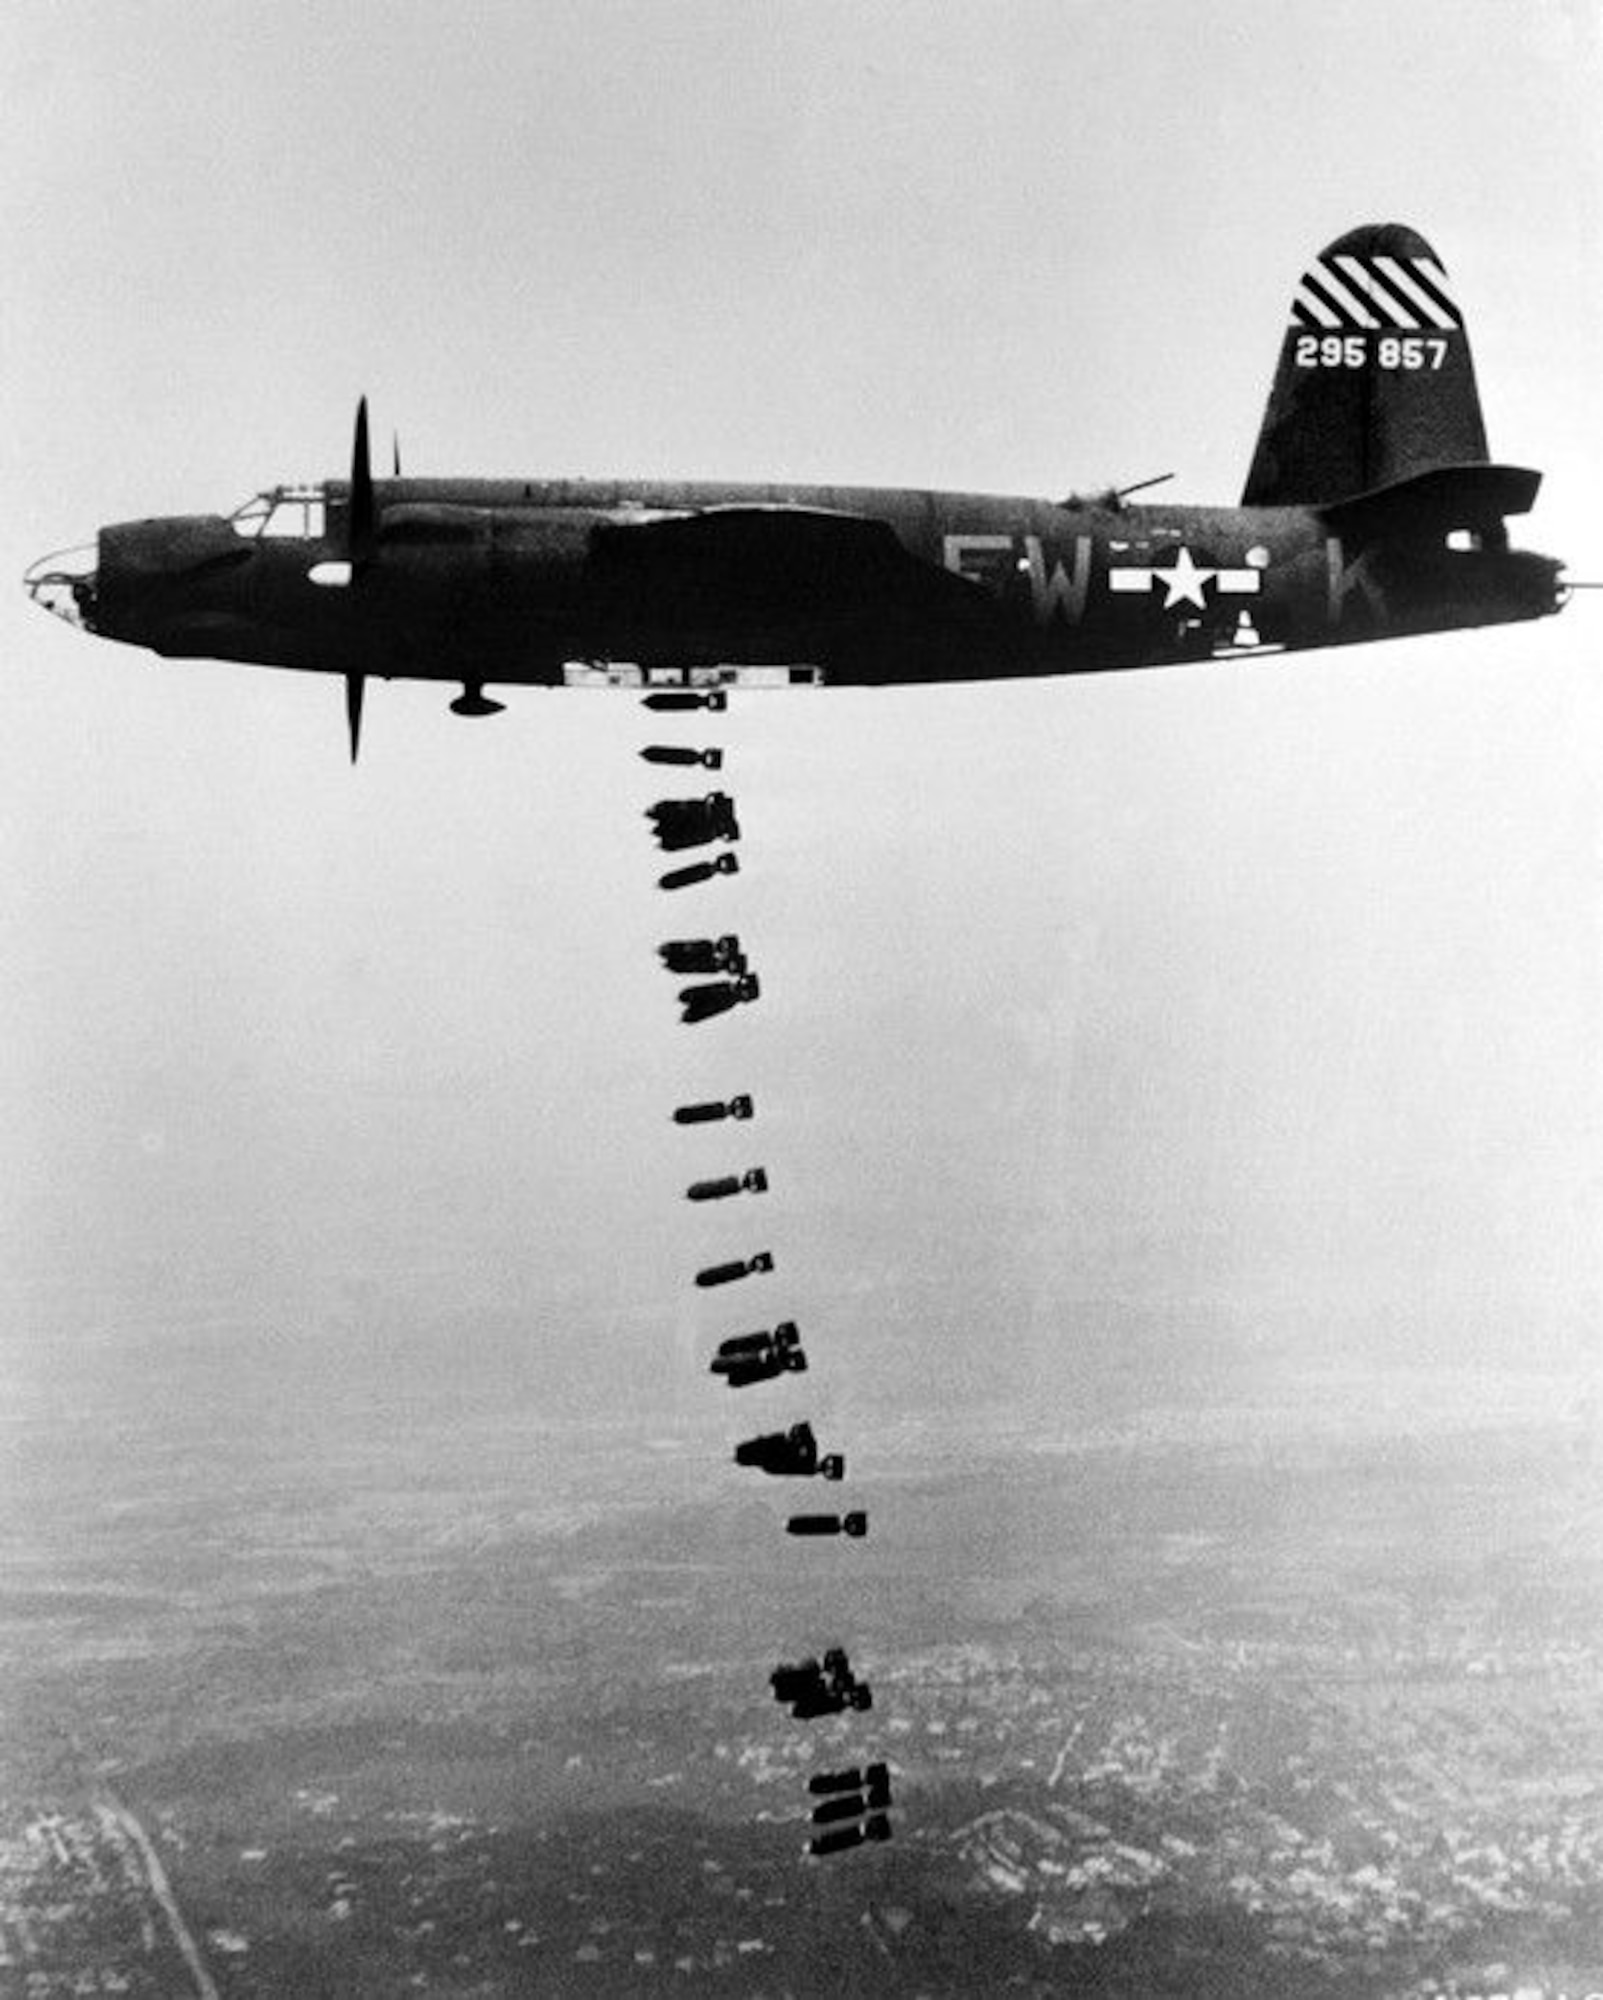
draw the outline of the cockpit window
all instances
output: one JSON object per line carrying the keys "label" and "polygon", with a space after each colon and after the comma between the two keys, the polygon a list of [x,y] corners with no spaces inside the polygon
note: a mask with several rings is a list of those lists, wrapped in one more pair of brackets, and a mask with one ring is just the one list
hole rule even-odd
{"label": "cockpit window", "polygon": [[324,495],[322,486],[287,486],[272,489],[256,495],[235,511],[229,520],[237,534],[252,538],[262,536],[322,540],[326,531]]}
{"label": "cockpit window", "polygon": [[236,510],[229,518],[236,533],[249,538],[259,535],[272,508],[272,497],[269,493],[256,496]]}

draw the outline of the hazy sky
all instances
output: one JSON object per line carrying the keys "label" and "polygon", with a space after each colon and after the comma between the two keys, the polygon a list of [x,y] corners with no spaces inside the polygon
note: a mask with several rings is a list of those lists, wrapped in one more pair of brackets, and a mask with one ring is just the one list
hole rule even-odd
{"label": "hazy sky", "polygon": [[[762,1300],[867,1353],[924,1352],[937,1385],[1003,1366],[1048,1405],[1088,1353],[1140,1377],[1160,1354],[1568,1356],[1599,1318],[1601,600],[1541,627],[1258,663],[1013,688],[750,697],[719,730],[746,833],[740,882],[663,898],[639,809],[664,788],[633,755],[656,731],[627,698],[523,692],[490,724],[452,720],[440,689],[374,688],[361,769],[348,769],[337,684],[131,653],[49,624],[13,589],[1,599],[7,723],[0,735],[0,1048],[8,1331],[37,1368],[43,1337],[191,1324],[242,1300],[283,1334],[377,1366],[407,1340],[486,1325],[570,1356],[578,1406],[621,1378],[701,1412],[687,1276],[704,1254],[774,1246],[784,1282]],[[1548,474],[1527,541],[1603,578],[1601,43],[1594,8],[1555,0],[1099,5],[648,4],[12,4],[0,67],[0,512],[6,573],[112,519],[235,505],[261,484],[343,472],[358,392],[416,472],[760,475],[1058,493],[1175,470],[1175,497],[1228,503],[1240,493],[1294,283],[1311,254],[1358,222],[1411,222],[1445,258],[1468,316],[1494,452]],[[737,928],[766,990],[742,1017],[685,1031],[652,951],[660,936]],[[763,1126],[694,1148],[665,1119],[682,1095],[757,1090]],[[761,1161],[775,1191],[735,1221],[691,1213],[675,1191],[695,1173]]]}

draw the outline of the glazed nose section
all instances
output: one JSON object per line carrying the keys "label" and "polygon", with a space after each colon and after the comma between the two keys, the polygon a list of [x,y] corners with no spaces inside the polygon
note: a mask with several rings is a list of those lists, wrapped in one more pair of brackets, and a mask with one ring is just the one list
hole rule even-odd
{"label": "glazed nose section", "polygon": [[90,543],[44,556],[29,567],[24,576],[24,588],[34,603],[68,623],[93,633],[97,628],[99,554],[98,543]]}

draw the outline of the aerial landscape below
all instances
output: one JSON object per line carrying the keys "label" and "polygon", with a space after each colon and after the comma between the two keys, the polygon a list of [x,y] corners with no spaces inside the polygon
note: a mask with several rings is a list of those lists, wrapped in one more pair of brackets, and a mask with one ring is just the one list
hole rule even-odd
{"label": "aerial landscape below", "polygon": [[177,1349],[188,1393],[125,1362],[11,1424],[20,1503],[3,1577],[0,1965],[18,1993],[325,1995],[708,1992],[1341,1996],[1588,1992],[1603,1980],[1603,1679],[1597,1440],[1565,1381],[1540,1374],[1332,1375],[1058,1426],[1010,1406],[885,1418],[865,1488],[896,1552],[877,1566],[870,1541],[847,1598],[905,1824],[895,1842],[830,1865],[802,1858],[808,1735],[753,1690],[776,1631],[802,1628],[815,1608],[772,1548],[769,1520],[732,1517],[706,1467],[638,1423],[544,1426],[479,1399],[422,1420],[404,1393],[349,1395],[307,1432],[196,1395],[193,1348]]}

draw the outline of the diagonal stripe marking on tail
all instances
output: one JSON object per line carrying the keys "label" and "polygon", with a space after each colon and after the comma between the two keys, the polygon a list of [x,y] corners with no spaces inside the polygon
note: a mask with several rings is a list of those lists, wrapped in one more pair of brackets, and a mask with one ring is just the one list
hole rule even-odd
{"label": "diagonal stripe marking on tail", "polygon": [[1410,261],[1408,276],[1424,295],[1446,316],[1453,328],[1463,327],[1463,318],[1449,293],[1447,276],[1440,266],[1423,259],[1415,259]]}
{"label": "diagonal stripe marking on tail", "polygon": [[1386,267],[1395,261],[1376,257],[1368,262],[1374,297],[1385,300],[1395,322],[1402,331],[1429,332],[1437,330],[1439,315],[1420,294],[1409,292],[1403,280],[1394,269]]}
{"label": "diagonal stripe marking on tail", "polygon": [[1427,297],[1417,285],[1407,258],[1384,257],[1375,259],[1375,276],[1392,288],[1399,298],[1407,298],[1425,331],[1435,335],[1451,332],[1459,322],[1450,312]]}
{"label": "diagonal stripe marking on tail", "polygon": [[1306,278],[1294,298],[1292,311],[1294,320],[1300,325],[1319,331],[1333,330],[1342,324],[1339,316],[1329,304],[1306,289]]}
{"label": "diagonal stripe marking on tail", "polygon": [[1385,284],[1374,259],[1345,255],[1336,261],[1355,291],[1359,292],[1382,326],[1389,325],[1402,332],[1424,331],[1418,307],[1406,300],[1398,298]]}
{"label": "diagonal stripe marking on tail", "polygon": [[1335,273],[1324,265],[1306,272],[1302,282],[1303,295],[1320,300],[1337,314],[1335,325],[1366,331],[1374,325],[1373,319],[1358,302],[1354,301]]}
{"label": "diagonal stripe marking on tail", "polygon": [[1372,330],[1385,324],[1383,317],[1376,312],[1368,296],[1367,282],[1361,267],[1354,273],[1343,268],[1341,263],[1333,259],[1325,259],[1322,265],[1322,276],[1328,288],[1339,297],[1350,301],[1350,323],[1365,330]]}
{"label": "diagonal stripe marking on tail", "polygon": [[1364,261],[1350,253],[1328,258],[1324,260],[1327,269],[1344,283],[1350,295],[1359,301],[1372,326],[1384,327],[1393,324],[1388,302],[1376,297],[1371,275]]}
{"label": "diagonal stripe marking on tail", "polygon": [[1321,260],[1321,269],[1327,285],[1353,302],[1354,323],[1368,331],[1388,323],[1383,315],[1376,310],[1370,298],[1367,274],[1358,260],[1346,257],[1334,258],[1328,256]]}

